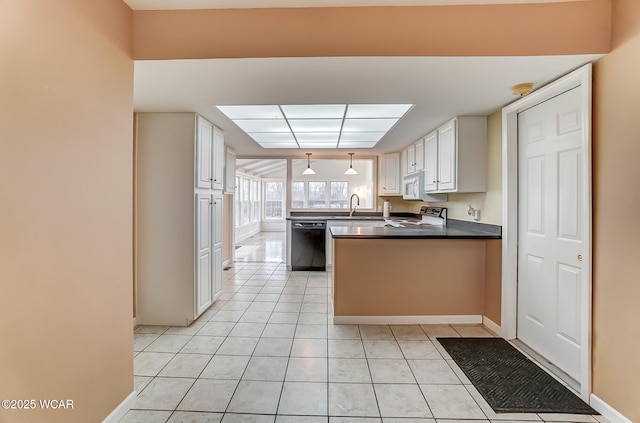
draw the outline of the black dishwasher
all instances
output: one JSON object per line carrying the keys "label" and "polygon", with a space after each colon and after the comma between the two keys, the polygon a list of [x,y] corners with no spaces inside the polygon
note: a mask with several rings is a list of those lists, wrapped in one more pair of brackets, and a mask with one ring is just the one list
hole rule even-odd
{"label": "black dishwasher", "polygon": [[326,235],[326,221],[292,221],[291,250],[291,256],[292,270],[303,270],[326,271],[326,257],[325,253]]}

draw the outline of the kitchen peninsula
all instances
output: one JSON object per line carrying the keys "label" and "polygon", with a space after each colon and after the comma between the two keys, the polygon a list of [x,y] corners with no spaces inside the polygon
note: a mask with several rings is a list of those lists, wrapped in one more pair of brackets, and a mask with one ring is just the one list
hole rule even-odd
{"label": "kitchen peninsula", "polygon": [[479,323],[487,320],[500,325],[501,253],[500,227],[450,220],[446,226],[410,225],[403,227],[330,227],[332,242],[332,290],[334,323]]}

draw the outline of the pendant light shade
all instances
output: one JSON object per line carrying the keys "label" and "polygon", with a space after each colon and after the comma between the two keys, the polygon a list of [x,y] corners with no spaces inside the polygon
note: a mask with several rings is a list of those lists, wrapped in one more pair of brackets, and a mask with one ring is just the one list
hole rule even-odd
{"label": "pendant light shade", "polygon": [[356,170],[352,167],[353,157],[354,153],[348,153],[350,156],[350,164],[349,168],[345,171],[345,174],[350,175],[356,175],[358,174]]}
{"label": "pendant light shade", "polygon": [[307,167],[304,171],[303,174],[306,175],[312,175],[317,173],[310,167],[310,157],[312,153],[304,153],[306,154],[308,159],[308,163]]}

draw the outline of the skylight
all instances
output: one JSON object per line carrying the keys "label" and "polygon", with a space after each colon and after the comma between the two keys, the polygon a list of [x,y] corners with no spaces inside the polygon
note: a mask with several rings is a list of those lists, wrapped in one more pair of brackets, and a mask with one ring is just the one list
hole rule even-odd
{"label": "skylight", "polygon": [[412,104],[318,104],[316,105],[236,105],[218,106],[216,107],[259,144],[264,148],[298,148],[302,149],[317,148],[372,148],[382,139],[413,106]]}

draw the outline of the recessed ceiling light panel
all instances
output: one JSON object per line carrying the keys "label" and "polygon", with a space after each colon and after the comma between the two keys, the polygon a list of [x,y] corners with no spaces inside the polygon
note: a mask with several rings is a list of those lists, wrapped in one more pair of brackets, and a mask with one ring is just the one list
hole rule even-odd
{"label": "recessed ceiling light panel", "polygon": [[293,148],[298,149],[300,148],[296,142],[289,143],[285,142],[276,142],[272,143],[260,143],[260,145],[264,148]]}
{"label": "recessed ceiling light panel", "polygon": [[305,132],[339,132],[342,124],[342,119],[289,119],[289,124],[294,133]]}
{"label": "recessed ceiling light panel", "polygon": [[334,132],[332,133],[296,133],[295,138],[300,142],[324,142],[333,143],[335,148],[335,145],[338,141],[340,134],[339,132]]}
{"label": "recessed ceiling light panel", "polygon": [[289,127],[285,119],[275,119],[271,120],[263,119],[244,119],[242,120],[234,120],[234,123],[240,127],[244,131],[248,133],[253,132],[276,132],[281,133],[290,131]]}
{"label": "recessed ceiling light panel", "polygon": [[340,142],[338,146],[338,148],[360,149],[361,148],[372,148],[378,143],[376,142]]}
{"label": "recessed ceiling light panel", "polygon": [[284,105],[280,106],[287,119],[331,119],[333,118],[342,119],[347,105],[341,104],[336,105],[322,104],[320,105]]}
{"label": "recessed ceiling light panel", "polygon": [[247,134],[257,142],[261,144],[263,143],[282,142],[291,142],[295,144],[296,140],[291,132],[276,133],[278,132],[270,133],[265,133],[259,132],[261,133],[249,133]]}
{"label": "recessed ceiling light panel", "polygon": [[345,132],[386,132],[394,126],[399,119],[366,119],[345,119],[342,131]]}
{"label": "recessed ceiling light panel", "polygon": [[373,148],[386,134],[414,105],[409,104],[309,104],[307,105],[242,105],[216,106],[219,110],[229,117],[235,124],[265,148]]}
{"label": "recessed ceiling light panel", "polygon": [[340,138],[340,142],[378,142],[387,132],[343,132]]}
{"label": "recessed ceiling light panel", "polygon": [[218,106],[216,107],[232,120],[241,119],[285,119],[280,109],[277,105],[232,105],[230,106]]}

